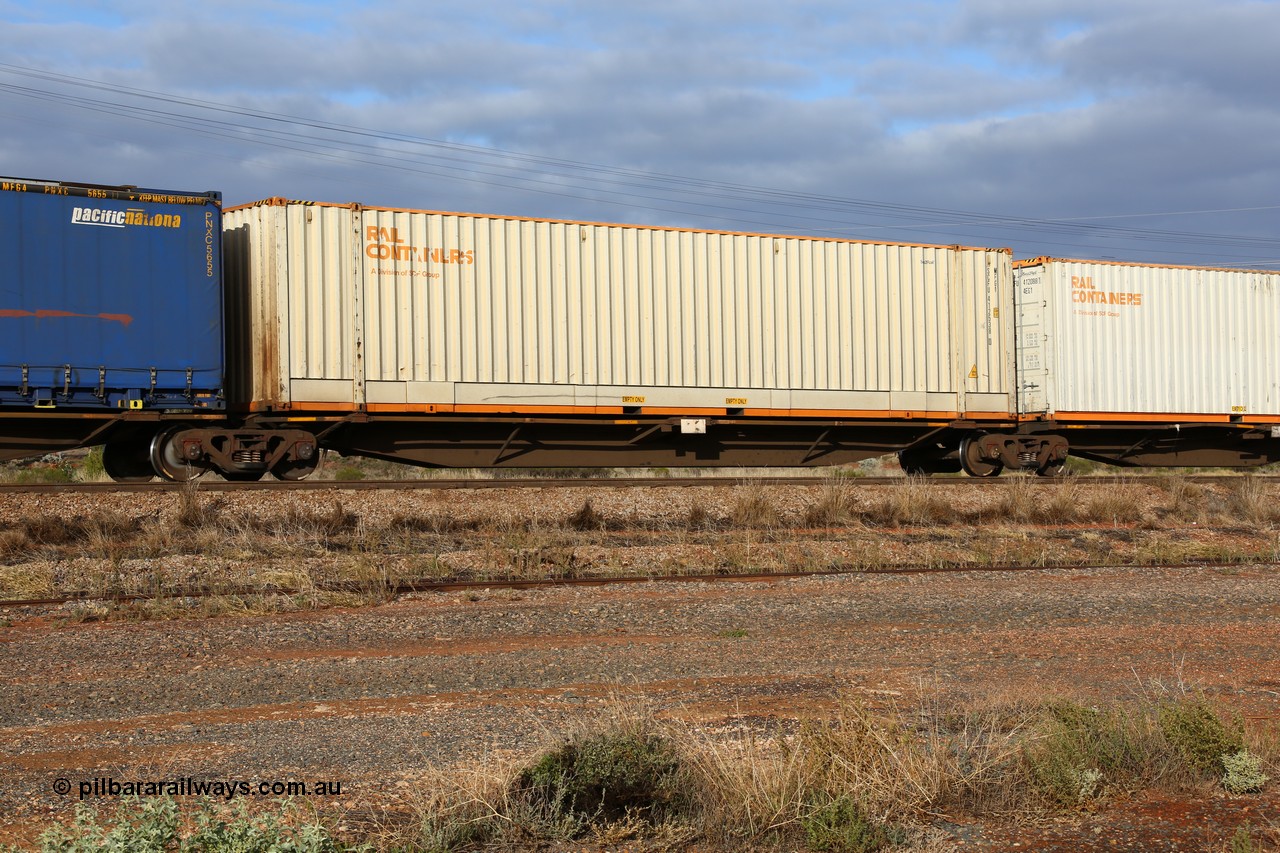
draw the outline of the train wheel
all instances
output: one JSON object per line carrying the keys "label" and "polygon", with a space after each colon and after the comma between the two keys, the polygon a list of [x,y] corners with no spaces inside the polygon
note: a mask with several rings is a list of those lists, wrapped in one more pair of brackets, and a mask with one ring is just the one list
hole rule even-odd
{"label": "train wheel", "polygon": [[967,435],[961,442],[959,454],[961,466],[965,473],[972,477],[987,478],[999,476],[1003,469],[1003,464],[999,462],[989,462],[981,458],[976,437]]}
{"label": "train wheel", "polygon": [[150,460],[150,436],[143,436],[115,440],[107,443],[103,449],[103,466],[106,473],[113,481],[125,483],[139,483],[151,481],[156,476]]}
{"label": "train wheel", "polygon": [[316,472],[322,466],[325,454],[324,449],[317,449],[313,454],[311,459],[305,460],[298,459],[282,461],[270,470],[272,474],[277,480],[291,481],[302,480]]}
{"label": "train wheel", "polygon": [[187,428],[183,426],[173,426],[156,434],[150,443],[149,456],[151,464],[156,474],[169,482],[188,482],[204,475],[208,469],[202,462],[193,462],[185,458],[179,443],[175,441],[177,434]]}

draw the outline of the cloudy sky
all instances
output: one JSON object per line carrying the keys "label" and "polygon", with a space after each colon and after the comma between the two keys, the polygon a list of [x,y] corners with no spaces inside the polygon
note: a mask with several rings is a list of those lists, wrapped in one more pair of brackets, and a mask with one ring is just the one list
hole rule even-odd
{"label": "cloudy sky", "polygon": [[0,175],[222,192],[228,205],[274,196],[419,208],[951,244],[1013,246],[1017,257],[1048,255],[1280,269],[1280,2],[1221,0],[650,0],[635,3],[562,0],[400,0],[334,3],[323,0],[222,0],[214,4],[168,0],[0,1]]}

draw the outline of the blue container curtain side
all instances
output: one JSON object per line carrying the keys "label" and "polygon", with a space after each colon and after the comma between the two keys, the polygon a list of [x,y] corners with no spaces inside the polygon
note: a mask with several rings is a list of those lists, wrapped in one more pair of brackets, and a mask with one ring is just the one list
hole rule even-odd
{"label": "blue container curtain side", "polygon": [[135,409],[223,409],[224,353],[221,200],[219,193],[191,193],[2,178],[0,190],[0,408]]}

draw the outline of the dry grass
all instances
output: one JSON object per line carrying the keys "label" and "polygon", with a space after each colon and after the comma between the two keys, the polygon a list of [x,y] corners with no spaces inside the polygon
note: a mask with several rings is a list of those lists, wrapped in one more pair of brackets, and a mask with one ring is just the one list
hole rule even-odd
{"label": "dry grass", "polygon": [[857,520],[857,503],[852,485],[842,478],[832,478],[824,484],[817,500],[807,508],[805,515],[805,524],[811,527],[828,527],[846,525]]}
{"label": "dry grass", "polygon": [[603,530],[606,526],[606,519],[595,511],[590,500],[586,499],[581,508],[566,520],[565,526],[571,529],[580,531]]}
{"label": "dry grass", "polygon": [[739,495],[733,505],[730,516],[731,523],[736,527],[750,530],[776,528],[782,526],[782,520],[770,497],[767,489],[760,485],[750,485]]}
{"label": "dry grass", "polygon": [[706,507],[703,503],[695,501],[689,508],[685,523],[686,530],[705,530],[711,528],[713,522],[710,514]]}
{"label": "dry grass", "polygon": [[[378,826],[377,845],[408,849],[453,850],[474,846],[539,847],[581,838],[603,845],[634,842],[644,846],[705,842],[717,849],[794,849],[806,842],[810,849],[880,850],[895,844],[930,845],[929,825],[938,819],[1024,821],[1061,812],[1092,813],[1118,794],[1143,788],[1178,792],[1222,782],[1220,770],[1197,767],[1177,738],[1214,750],[1222,733],[1232,731],[1231,715],[1194,693],[1098,707],[1072,699],[982,701],[964,707],[944,707],[926,694],[911,708],[877,708],[853,697],[842,700],[830,716],[781,727],[709,730],[693,724],[661,720],[626,696],[614,699],[598,720],[587,721],[558,737],[547,735],[543,749],[531,756],[495,755],[448,770],[430,769],[414,790],[405,813]],[[603,779],[625,779],[630,806],[601,811],[580,798]],[[1273,765],[1279,754],[1259,751],[1261,761]],[[651,778],[652,788],[635,780]]]}
{"label": "dry grass", "polygon": [[1136,523],[1142,519],[1144,499],[1141,487],[1130,481],[1120,480],[1093,494],[1086,503],[1085,516],[1088,520],[1115,525]]}
{"label": "dry grass", "polygon": [[1244,476],[1228,496],[1228,512],[1235,517],[1253,524],[1271,526],[1280,521],[1280,506],[1264,481],[1254,476]]}
{"label": "dry grass", "polygon": [[944,495],[936,483],[926,478],[911,477],[903,480],[901,484],[890,486],[883,496],[872,500],[862,512],[863,519],[870,524],[896,527],[954,523],[965,518],[966,514]]}
{"label": "dry grass", "polygon": [[985,515],[990,520],[1005,520],[1026,523],[1049,524],[1071,524],[1080,521],[1082,516],[1082,489],[1073,480],[1065,479],[1046,484],[1033,475],[1015,474],[1005,478],[998,497]]}
{"label": "dry grass", "polygon": [[[1157,488],[1122,482],[1096,487],[1072,478],[1051,482],[1010,475],[990,488],[964,489],[944,479],[903,481],[869,488],[842,476],[806,490],[754,481],[722,494],[672,493],[660,504],[641,491],[591,493],[572,511],[553,501],[527,511],[449,503],[370,517],[335,499],[321,502],[307,496],[280,497],[275,509],[251,511],[252,503],[190,487],[175,494],[166,508],[78,510],[59,517],[43,513],[0,520],[0,599],[66,594],[164,594],[200,587],[232,597],[248,594],[247,608],[327,606],[340,593],[380,602],[401,582],[421,580],[492,580],[561,577],[807,570],[858,570],[905,565],[940,568],[1010,565],[1072,565],[1236,562],[1274,558],[1280,543],[1270,524],[1269,487],[1246,477],[1229,487],[1199,485],[1174,476]],[[166,612],[164,607],[127,607],[132,616]]]}
{"label": "dry grass", "polygon": [[1202,523],[1206,520],[1207,507],[1206,490],[1183,475],[1173,475],[1161,481],[1160,486],[1168,495],[1168,501],[1163,511],[1166,516],[1175,520],[1190,521]]}

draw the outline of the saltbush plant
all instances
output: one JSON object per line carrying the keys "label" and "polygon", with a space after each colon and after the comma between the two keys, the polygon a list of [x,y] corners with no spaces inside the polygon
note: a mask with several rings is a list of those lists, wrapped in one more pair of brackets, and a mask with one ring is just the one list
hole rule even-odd
{"label": "saltbush plant", "polygon": [[1253,793],[1261,790],[1269,780],[1268,776],[1262,772],[1262,762],[1260,757],[1242,748],[1239,752],[1222,755],[1222,761],[1225,771],[1222,782],[1225,789],[1229,792],[1235,794]]}
{"label": "saltbush plant", "polygon": [[251,814],[244,804],[223,815],[211,802],[200,802],[185,819],[176,801],[170,798],[153,798],[144,800],[127,799],[121,802],[114,815],[105,819],[95,810],[82,804],[78,806],[72,825],[56,824],[41,835],[39,848],[42,853],[191,853],[340,853],[372,850],[368,846],[352,847],[339,844],[321,824],[303,821],[298,826],[284,820],[294,812],[291,802],[280,803],[280,813]]}

